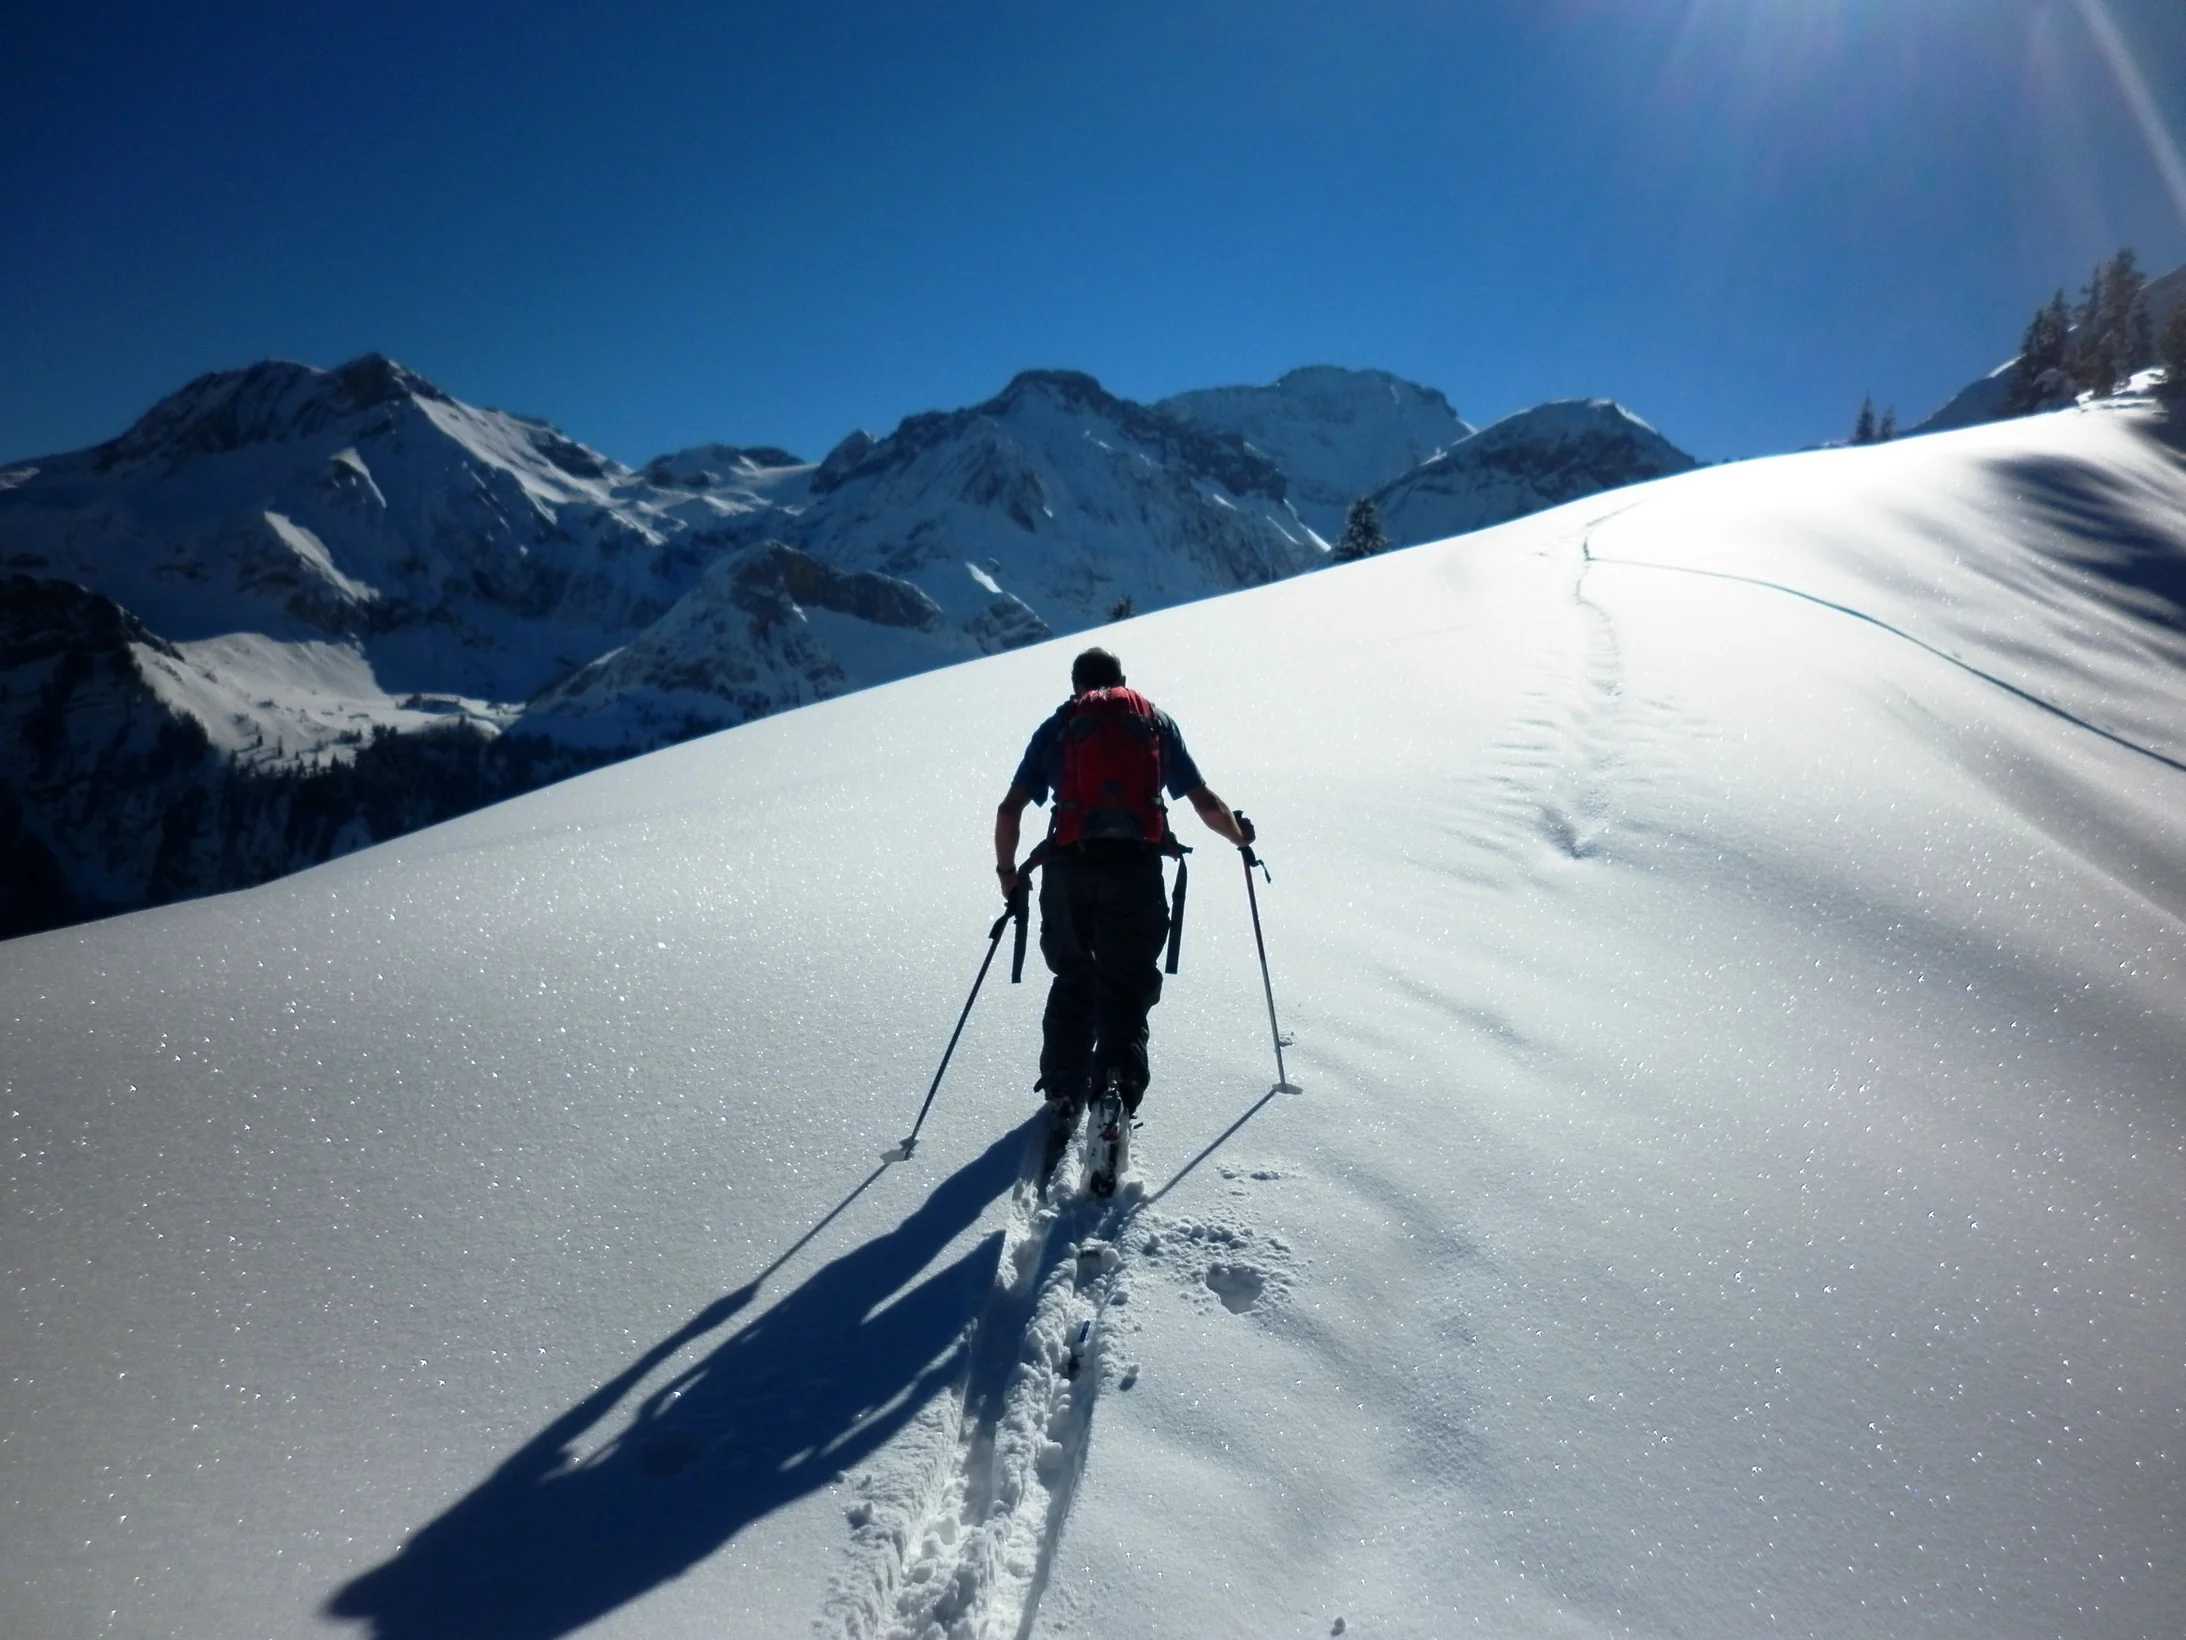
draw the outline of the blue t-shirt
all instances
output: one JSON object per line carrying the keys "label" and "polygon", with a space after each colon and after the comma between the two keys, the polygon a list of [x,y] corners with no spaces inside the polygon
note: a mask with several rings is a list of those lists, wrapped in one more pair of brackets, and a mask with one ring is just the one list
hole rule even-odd
{"label": "blue t-shirt", "polygon": [[[1011,783],[1029,794],[1034,804],[1045,804],[1062,777],[1062,728],[1068,701],[1035,730]],[[1160,738],[1160,754],[1166,790],[1171,797],[1181,799],[1205,784],[1174,721],[1156,707],[1154,714]]]}

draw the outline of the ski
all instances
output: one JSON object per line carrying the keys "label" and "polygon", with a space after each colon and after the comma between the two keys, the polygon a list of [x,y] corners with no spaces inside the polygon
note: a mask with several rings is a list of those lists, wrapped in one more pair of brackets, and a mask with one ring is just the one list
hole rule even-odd
{"label": "ski", "polygon": [[1114,1196],[1119,1180],[1127,1169],[1130,1117],[1112,1080],[1091,1108],[1085,1152],[1084,1191],[1087,1196],[1104,1199]]}

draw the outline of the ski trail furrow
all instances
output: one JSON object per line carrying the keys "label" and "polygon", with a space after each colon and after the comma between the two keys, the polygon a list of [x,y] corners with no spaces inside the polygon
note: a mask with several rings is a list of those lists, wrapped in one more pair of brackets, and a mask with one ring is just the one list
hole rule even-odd
{"label": "ski trail furrow", "polygon": [[[1145,1202],[1143,1184],[1128,1176],[1112,1201],[1082,1200],[1058,1182],[1049,1200],[1038,1190],[1037,1137],[1013,1197],[993,1290],[968,1336],[963,1380],[925,1440],[914,1441],[919,1482],[882,1487],[890,1507],[852,1509],[858,1539],[853,1568],[837,1579],[819,1628],[841,1640],[1002,1640],[1029,1634],[1085,1460],[1104,1363],[1102,1319],[1124,1263],[1119,1244]],[[1077,1177],[1082,1139],[1056,1171],[1057,1180]]]}

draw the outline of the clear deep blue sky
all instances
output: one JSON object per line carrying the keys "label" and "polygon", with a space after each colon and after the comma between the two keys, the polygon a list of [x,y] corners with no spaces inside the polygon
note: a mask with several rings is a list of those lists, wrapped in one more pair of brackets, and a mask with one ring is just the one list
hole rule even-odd
{"label": "clear deep blue sky", "polygon": [[[2075,0],[890,0],[580,6],[472,0],[161,4],[10,0],[0,80],[0,457],[70,449],[111,435],[194,374],[278,355],[325,365],[383,350],[470,401],[540,415],[624,461],[704,440],[780,443],[813,458],[849,429],[985,398],[1022,367],[1075,366],[1132,398],[1273,376],[1302,362],[1381,367],[1441,388],[1476,423],[1553,396],[1612,395],[1704,459],[1760,453],[1843,436],[1864,392],[1913,419],[2012,350],[2032,306],[2123,243],[2159,271],[2186,260],[2186,221]],[[2105,0],[2172,132],[2186,131],[2186,2]]]}

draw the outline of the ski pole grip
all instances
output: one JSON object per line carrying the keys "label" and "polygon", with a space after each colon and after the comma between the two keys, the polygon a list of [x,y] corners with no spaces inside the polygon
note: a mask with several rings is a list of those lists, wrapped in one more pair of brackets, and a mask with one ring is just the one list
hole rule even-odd
{"label": "ski pole grip", "polygon": [[1170,926],[1164,972],[1174,976],[1178,971],[1188,872],[1186,862],[1179,856],[1177,876],[1172,900]]}
{"label": "ski pole grip", "polygon": [[1011,984],[1021,984],[1027,946],[1027,890],[1021,879],[1018,891],[1011,899],[1010,913],[1016,922],[1014,935]]}

